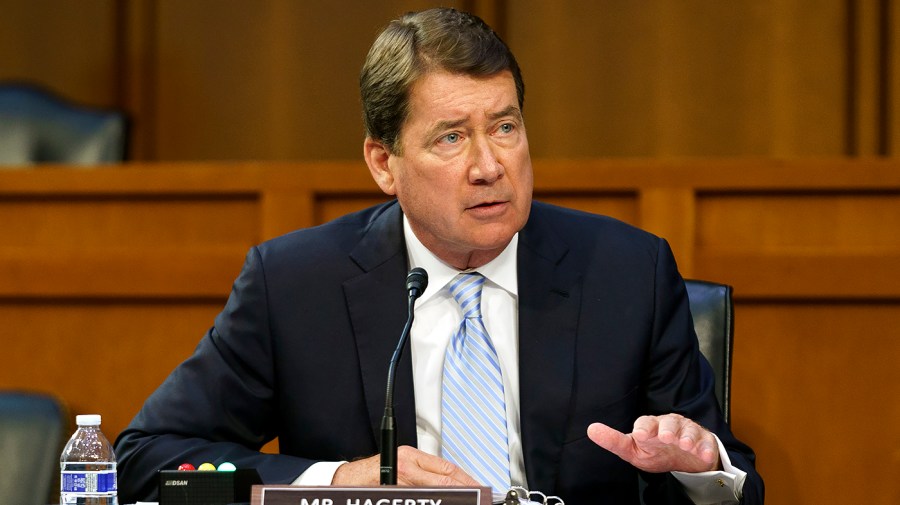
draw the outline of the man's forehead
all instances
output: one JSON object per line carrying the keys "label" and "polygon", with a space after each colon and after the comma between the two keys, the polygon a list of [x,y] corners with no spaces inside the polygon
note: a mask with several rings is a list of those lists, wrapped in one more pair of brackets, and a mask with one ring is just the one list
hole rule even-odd
{"label": "man's forehead", "polygon": [[473,114],[493,119],[510,116],[521,117],[514,80],[510,71],[505,71],[487,76],[476,76],[438,71],[433,71],[424,75],[417,80],[410,89],[410,114],[428,117],[429,122],[448,121],[458,122],[470,119]]}
{"label": "man's forehead", "polygon": [[503,70],[494,74],[482,75],[477,75],[464,72],[456,72],[440,69],[434,69],[425,72],[418,76],[411,84],[411,93],[431,83],[452,83],[458,86],[463,83],[484,84],[495,82],[503,82],[509,85],[512,92],[515,93],[515,80],[510,70]]}

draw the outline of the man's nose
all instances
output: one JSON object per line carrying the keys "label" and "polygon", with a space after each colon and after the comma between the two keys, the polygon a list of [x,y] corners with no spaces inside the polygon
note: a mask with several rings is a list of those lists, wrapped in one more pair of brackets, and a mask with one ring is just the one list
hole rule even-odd
{"label": "man's nose", "polygon": [[505,170],[488,139],[482,138],[478,138],[472,142],[472,148],[469,174],[470,182],[474,184],[483,183],[490,184],[503,177]]}

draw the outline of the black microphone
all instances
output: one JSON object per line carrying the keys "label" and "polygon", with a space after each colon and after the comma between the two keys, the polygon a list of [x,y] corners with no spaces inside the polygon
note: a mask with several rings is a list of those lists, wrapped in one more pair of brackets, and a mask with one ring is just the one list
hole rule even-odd
{"label": "black microphone", "polygon": [[417,267],[411,270],[407,276],[406,285],[408,296],[408,319],[401,333],[400,339],[391,359],[388,373],[385,402],[385,409],[381,427],[381,453],[380,484],[385,485],[397,485],[397,446],[393,408],[393,389],[396,365],[409,334],[414,318],[414,309],[415,301],[426,289],[428,282],[428,275],[424,269]]}

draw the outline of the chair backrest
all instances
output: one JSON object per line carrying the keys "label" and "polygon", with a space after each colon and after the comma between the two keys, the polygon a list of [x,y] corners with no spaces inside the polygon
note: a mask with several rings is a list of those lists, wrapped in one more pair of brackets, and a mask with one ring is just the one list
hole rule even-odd
{"label": "chair backrest", "polygon": [[701,351],[713,368],[715,380],[715,392],[726,422],[730,422],[730,396],[732,361],[734,331],[733,322],[732,286],[697,280],[685,280],[690,307]]}
{"label": "chair backrest", "polygon": [[0,479],[0,503],[22,505],[58,503],[58,487],[54,490],[54,483],[58,483],[59,465],[63,434],[67,426],[66,410],[57,399],[46,394],[17,392],[0,392]]}
{"label": "chair backrest", "polygon": [[126,141],[126,118],[120,111],[78,106],[38,86],[22,83],[0,83],[0,165],[27,165],[37,163],[95,164],[120,162],[124,160]]}

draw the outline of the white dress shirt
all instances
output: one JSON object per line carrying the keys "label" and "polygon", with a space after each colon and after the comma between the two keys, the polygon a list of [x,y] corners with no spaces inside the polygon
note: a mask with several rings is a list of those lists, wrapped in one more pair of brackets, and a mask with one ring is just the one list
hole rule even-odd
{"label": "white dress shirt", "polygon": [[[450,294],[447,285],[461,272],[438,259],[416,238],[404,216],[404,224],[410,267],[422,267],[428,272],[429,282],[425,291],[416,303],[416,315],[411,332],[411,349],[415,390],[416,418],[418,449],[431,454],[440,455],[441,447],[442,380],[445,352],[453,335],[463,318],[463,312]],[[518,320],[517,248],[518,238],[517,233],[501,254],[489,263],[474,270],[485,277],[481,301],[483,321],[497,352],[502,374],[507,417],[507,431],[509,447],[511,484],[527,488],[520,431],[519,407]]]}
{"label": "white dress shirt", "polygon": [[[449,293],[447,285],[460,272],[438,258],[417,239],[404,215],[403,222],[410,268],[421,267],[428,272],[428,286],[415,305],[415,317],[410,336],[416,411],[417,443],[419,450],[439,456],[441,452],[441,409],[443,364],[446,349],[462,318],[462,311]],[[485,325],[497,351],[502,372],[507,415],[511,484],[528,488],[525,475],[519,412],[518,313],[517,252],[518,233],[501,254],[489,263],[474,270],[486,277],[482,295],[482,312]],[[723,471],[695,473],[672,472],[685,488],[689,497],[698,505],[737,503],[747,473],[732,466],[723,445],[716,436]],[[312,485],[329,485],[338,467],[345,462],[321,462],[313,465],[295,480],[293,484]]]}

